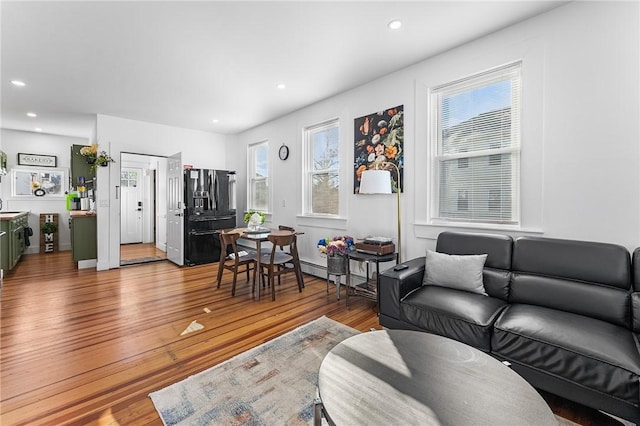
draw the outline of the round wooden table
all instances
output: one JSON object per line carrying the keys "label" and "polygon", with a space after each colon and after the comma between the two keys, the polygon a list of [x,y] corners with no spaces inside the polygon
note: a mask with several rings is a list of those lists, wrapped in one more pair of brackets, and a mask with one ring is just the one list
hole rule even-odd
{"label": "round wooden table", "polygon": [[323,413],[330,424],[341,425],[500,425],[558,425],[557,420],[546,403],[533,387],[516,373],[494,358],[472,347],[441,336],[420,332],[401,330],[386,330],[363,333],[344,340],[328,353],[320,366],[318,387]]}

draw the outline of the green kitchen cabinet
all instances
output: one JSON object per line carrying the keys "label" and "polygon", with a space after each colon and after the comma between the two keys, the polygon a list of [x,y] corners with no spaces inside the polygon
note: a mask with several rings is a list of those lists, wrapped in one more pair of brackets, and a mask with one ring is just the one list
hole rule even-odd
{"label": "green kitchen cabinet", "polygon": [[25,238],[25,228],[28,227],[28,211],[22,213],[2,214],[0,222],[0,230],[6,234],[0,240],[0,253],[1,257],[0,261],[2,269],[7,272],[13,268],[18,262],[26,249]]}
{"label": "green kitchen cabinet", "polygon": [[71,218],[71,234],[72,254],[73,260],[77,262],[82,260],[97,259],[97,219],[95,215],[91,216],[79,216]]}
{"label": "green kitchen cabinet", "polygon": [[87,157],[80,155],[80,149],[86,145],[77,145],[75,144],[71,146],[71,151],[70,184],[71,188],[75,188],[78,184],[78,176],[84,176],[86,181],[92,180],[95,176],[95,172],[91,168],[91,164],[87,163]]}

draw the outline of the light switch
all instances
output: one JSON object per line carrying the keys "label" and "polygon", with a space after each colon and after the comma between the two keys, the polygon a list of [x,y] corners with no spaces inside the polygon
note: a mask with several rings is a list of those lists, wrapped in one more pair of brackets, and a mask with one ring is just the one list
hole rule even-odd
{"label": "light switch", "polygon": [[109,207],[109,200],[100,200],[100,207]]}

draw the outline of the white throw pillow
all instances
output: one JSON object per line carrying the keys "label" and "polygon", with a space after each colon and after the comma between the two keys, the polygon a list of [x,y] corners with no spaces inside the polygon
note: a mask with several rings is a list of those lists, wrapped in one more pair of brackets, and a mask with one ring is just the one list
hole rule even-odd
{"label": "white throw pillow", "polygon": [[451,255],[427,250],[426,257],[425,273],[423,281],[423,285],[433,285],[451,288],[487,295],[483,283],[483,268],[488,254],[478,255]]}

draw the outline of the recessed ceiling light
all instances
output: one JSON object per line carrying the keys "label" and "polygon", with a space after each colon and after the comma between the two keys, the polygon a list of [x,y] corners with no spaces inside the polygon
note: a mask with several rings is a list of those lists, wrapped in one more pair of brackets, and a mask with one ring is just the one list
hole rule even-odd
{"label": "recessed ceiling light", "polygon": [[16,86],[21,87],[27,86],[26,85],[23,81],[17,80],[11,80],[11,83]]}
{"label": "recessed ceiling light", "polygon": [[402,21],[398,20],[393,20],[388,23],[388,28],[392,30],[396,30],[401,28],[403,24],[402,25]]}
{"label": "recessed ceiling light", "polygon": [[35,128],[35,131],[38,132],[42,132],[42,129],[40,128]]}
{"label": "recessed ceiling light", "polygon": [[36,116],[37,118],[37,114],[32,112],[28,112],[26,115],[29,117],[35,118]]}
{"label": "recessed ceiling light", "polygon": [[287,86],[283,83],[278,83],[276,87],[281,90],[285,89],[286,87]]}
{"label": "recessed ceiling light", "polygon": [[220,121],[217,119],[213,119],[212,121],[213,123],[217,123]]}

